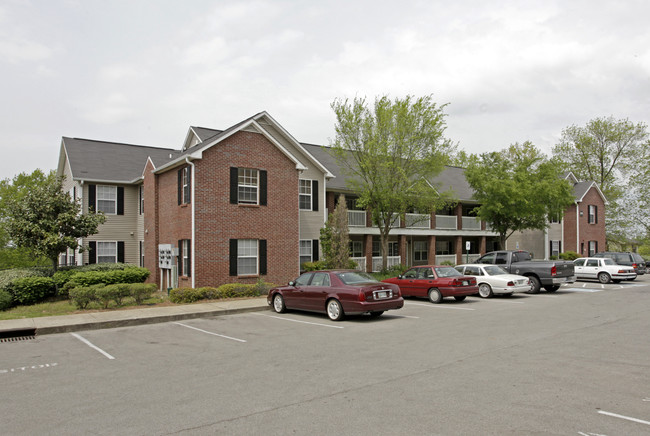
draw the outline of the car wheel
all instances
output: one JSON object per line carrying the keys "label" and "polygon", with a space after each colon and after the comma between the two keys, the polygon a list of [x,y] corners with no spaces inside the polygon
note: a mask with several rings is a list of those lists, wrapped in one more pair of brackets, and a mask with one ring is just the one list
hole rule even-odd
{"label": "car wheel", "polygon": [[546,286],[544,287],[547,292],[555,292],[561,287],[558,285],[553,285],[551,286]]}
{"label": "car wheel", "polygon": [[602,272],[598,274],[598,280],[601,282],[599,283],[607,284],[611,282],[611,278],[610,275],[604,272]]}
{"label": "car wheel", "polygon": [[334,321],[338,321],[343,318],[344,314],[341,304],[338,300],[334,299],[330,299],[327,303],[327,314],[330,319]]}
{"label": "car wheel", "polygon": [[534,276],[530,276],[529,279],[531,283],[531,290],[527,292],[531,294],[536,294],[540,292],[541,287],[541,283],[539,279],[538,278]]}
{"label": "car wheel", "polygon": [[273,309],[274,309],[276,313],[284,313],[286,310],[286,308],[282,295],[278,294],[275,294],[273,298]]}
{"label": "car wheel", "polygon": [[485,283],[481,283],[479,286],[479,293],[480,297],[484,298],[488,298],[493,296],[493,292],[489,284]]}
{"label": "car wheel", "polygon": [[383,311],[378,311],[374,312],[371,312],[370,315],[371,318],[376,318],[380,316],[385,312]]}
{"label": "car wheel", "polygon": [[454,297],[456,301],[462,301],[466,299],[466,296],[456,296]]}
{"label": "car wheel", "polygon": [[443,298],[443,297],[440,291],[436,288],[430,288],[428,292],[428,297],[431,302],[435,304],[437,304],[441,302]]}

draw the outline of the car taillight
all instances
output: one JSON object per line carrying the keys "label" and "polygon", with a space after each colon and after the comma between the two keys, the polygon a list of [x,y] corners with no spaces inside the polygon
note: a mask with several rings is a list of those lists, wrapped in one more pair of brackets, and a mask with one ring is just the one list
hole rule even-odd
{"label": "car taillight", "polygon": [[557,274],[557,269],[555,265],[553,265],[551,269],[551,276],[556,276]]}
{"label": "car taillight", "polygon": [[620,269],[622,270],[618,270],[618,273],[621,274],[625,274],[626,272],[627,271]]}
{"label": "car taillight", "polygon": [[634,263],[633,263],[632,267],[636,269],[638,269],[638,264]]}
{"label": "car taillight", "polygon": [[507,286],[515,286],[514,282],[510,281],[507,283]]}
{"label": "car taillight", "polygon": [[366,301],[366,296],[364,292],[365,291],[359,291],[359,301],[361,302]]}

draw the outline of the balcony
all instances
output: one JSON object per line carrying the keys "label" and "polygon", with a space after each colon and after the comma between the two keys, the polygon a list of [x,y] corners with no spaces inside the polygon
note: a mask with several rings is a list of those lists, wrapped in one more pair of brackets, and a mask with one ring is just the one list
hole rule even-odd
{"label": "balcony", "polygon": [[348,225],[351,227],[366,227],[366,211],[348,210]]}
{"label": "balcony", "polygon": [[435,258],[435,264],[439,265],[444,263],[447,262],[456,265],[457,261],[456,254],[452,254],[448,255],[436,255]]}
{"label": "balcony", "polygon": [[357,263],[357,267],[355,269],[359,271],[365,272],[366,270],[366,257],[352,257],[351,259],[355,262]]}
{"label": "balcony", "polygon": [[[377,257],[372,257],[372,272],[378,272],[382,270],[382,257],[381,256]],[[401,256],[387,256],[387,268],[391,268],[393,266],[401,264]]]}
{"label": "balcony", "polygon": [[481,230],[481,221],[476,218],[477,217],[462,216],[462,226],[463,230]]}
{"label": "balcony", "polygon": [[457,230],[457,217],[454,215],[436,215],[436,229],[444,229]]}
{"label": "balcony", "polygon": [[431,225],[431,216],[427,214],[418,214],[409,213],[405,214],[406,228],[411,228],[430,229]]}

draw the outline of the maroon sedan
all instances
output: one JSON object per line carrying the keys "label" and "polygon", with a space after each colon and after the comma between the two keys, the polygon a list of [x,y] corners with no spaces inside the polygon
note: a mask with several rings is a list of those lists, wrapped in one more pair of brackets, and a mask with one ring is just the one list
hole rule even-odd
{"label": "maroon sedan", "polygon": [[404,274],[394,278],[384,279],[383,282],[398,285],[403,296],[426,297],[433,303],[440,303],[444,297],[452,296],[459,301],[465,300],[466,296],[476,294],[478,290],[476,278],[469,276],[464,276],[451,266],[444,266],[428,265],[414,267],[408,270]]}
{"label": "maroon sedan", "polygon": [[368,313],[374,317],[380,316],[384,311],[402,308],[404,303],[398,286],[380,282],[363,272],[348,270],[320,271],[306,272],[286,286],[278,287],[271,289],[267,297],[267,301],[277,313],[281,313],[288,309],[292,309],[326,313],[331,320],[337,321],[347,315]]}

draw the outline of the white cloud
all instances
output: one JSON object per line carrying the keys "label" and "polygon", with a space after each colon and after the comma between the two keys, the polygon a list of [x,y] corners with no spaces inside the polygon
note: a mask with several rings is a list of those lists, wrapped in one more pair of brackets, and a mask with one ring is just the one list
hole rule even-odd
{"label": "white cloud", "polygon": [[54,50],[42,44],[36,42],[20,39],[22,40],[8,40],[0,41],[0,58],[10,63],[29,62],[41,61],[49,58],[53,55]]}

